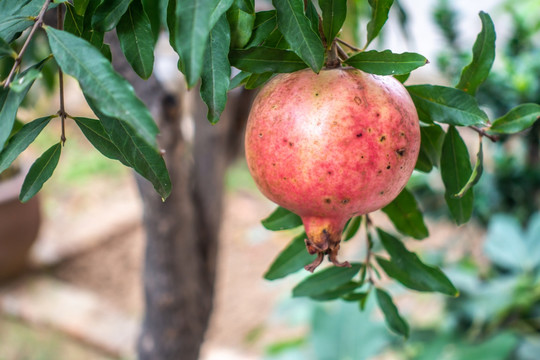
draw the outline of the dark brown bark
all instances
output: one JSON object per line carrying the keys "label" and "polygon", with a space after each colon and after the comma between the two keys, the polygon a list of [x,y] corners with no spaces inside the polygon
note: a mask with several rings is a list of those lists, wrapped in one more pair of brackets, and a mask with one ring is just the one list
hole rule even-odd
{"label": "dark brown bark", "polygon": [[197,360],[211,312],[214,288],[218,234],[222,211],[223,181],[226,166],[235,154],[241,139],[243,126],[249,107],[250,94],[239,92],[230,95],[229,103],[219,123],[213,126],[206,120],[206,106],[194,95],[195,134],[193,144],[187,143],[180,130],[181,113],[180,100],[175,95],[166,93],[165,89],[152,77],[144,82],[134,74],[121,53],[115,39],[110,39],[114,67],[132,83],[138,96],[147,104],[160,128],[159,144],[164,151],[164,156],[172,181],[172,193],[164,203],[147,180],[137,177],[144,210],[144,223],[147,235],[144,272],[143,276],[146,307],[137,351],[140,360]]}

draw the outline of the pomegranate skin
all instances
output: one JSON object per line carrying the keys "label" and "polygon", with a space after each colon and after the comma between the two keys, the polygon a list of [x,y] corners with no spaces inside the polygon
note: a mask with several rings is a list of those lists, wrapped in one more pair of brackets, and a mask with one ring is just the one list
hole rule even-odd
{"label": "pomegranate skin", "polygon": [[313,265],[305,268],[311,271],[320,263],[325,253],[335,265],[347,266],[349,263],[339,263],[336,258],[343,227],[352,216],[369,213],[383,207],[392,201],[405,186],[415,166],[420,146],[420,132],[417,112],[409,95],[401,83],[392,77],[368,74],[353,68],[326,69],[317,74],[308,69],[288,74],[279,74],[267,83],[256,97],[249,116],[246,130],[245,147],[248,167],[260,191],[272,201],[302,217],[308,238],[306,244],[309,252],[320,254]]}

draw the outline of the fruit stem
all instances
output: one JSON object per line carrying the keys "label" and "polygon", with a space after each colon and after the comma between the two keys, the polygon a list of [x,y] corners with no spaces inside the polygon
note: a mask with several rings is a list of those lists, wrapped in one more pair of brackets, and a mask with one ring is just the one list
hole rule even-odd
{"label": "fruit stem", "polygon": [[341,67],[341,61],[338,55],[338,52],[336,39],[334,39],[330,48],[328,51],[327,55],[327,59],[325,65],[326,69],[333,69]]}

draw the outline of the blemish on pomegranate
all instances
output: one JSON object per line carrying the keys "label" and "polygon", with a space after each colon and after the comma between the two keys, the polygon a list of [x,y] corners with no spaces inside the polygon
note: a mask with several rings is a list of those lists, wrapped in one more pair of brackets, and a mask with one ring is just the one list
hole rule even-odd
{"label": "blemish on pomegranate", "polygon": [[372,132],[372,129],[370,128],[367,129],[369,134],[370,133]]}
{"label": "blemish on pomegranate", "polygon": [[399,148],[401,149],[397,149],[396,152],[398,155],[399,156],[403,156],[405,153],[405,148]]}
{"label": "blemish on pomegranate", "polygon": [[376,173],[381,174],[382,172],[382,170],[378,170],[378,172]]}
{"label": "blemish on pomegranate", "polygon": [[331,203],[331,199],[329,198],[325,198],[324,201],[325,203],[330,204]]}
{"label": "blemish on pomegranate", "polygon": [[378,111],[376,114],[376,117],[380,117],[381,115]]}
{"label": "blemish on pomegranate", "polygon": [[356,136],[358,138],[362,137],[362,133],[357,133]]}
{"label": "blemish on pomegranate", "polygon": [[400,132],[400,136],[403,137],[405,136],[405,133],[404,132]]}
{"label": "blemish on pomegranate", "polygon": [[382,136],[381,136],[379,140],[380,142],[384,142],[386,140],[386,136],[384,135]]}
{"label": "blemish on pomegranate", "polygon": [[388,170],[392,167],[390,165],[387,165],[386,169]]}
{"label": "blemish on pomegranate", "polygon": [[315,93],[315,96],[319,96],[319,93]]}
{"label": "blemish on pomegranate", "polygon": [[293,147],[294,144],[292,142],[288,142],[289,147]]}
{"label": "blemish on pomegranate", "polygon": [[287,177],[283,177],[283,180],[287,180]]}
{"label": "blemish on pomegranate", "polygon": [[329,175],[332,175],[332,171],[327,171],[328,176]]}
{"label": "blemish on pomegranate", "polygon": [[364,159],[364,155],[361,155],[361,159]]}
{"label": "blemish on pomegranate", "polygon": [[362,99],[361,101],[360,97],[356,96],[355,95],[354,100],[357,105],[361,105],[362,103]]}
{"label": "blemish on pomegranate", "polygon": [[262,135],[264,134],[260,133],[257,135],[261,138],[264,136]]}
{"label": "blemish on pomegranate", "polygon": [[384,191],[382,191],[378,194],[383,195],[384,195]]}
{"label": "blemish on pomegranate", "polygon": [[272,167],[273,165],[275,168],[276,164],[277,163],[272,163]]}
{"label": "blemish on pomegranate", "polygon": [[345,205],[346,204],[350,202],[350,199],[344,199],[340,202]]}

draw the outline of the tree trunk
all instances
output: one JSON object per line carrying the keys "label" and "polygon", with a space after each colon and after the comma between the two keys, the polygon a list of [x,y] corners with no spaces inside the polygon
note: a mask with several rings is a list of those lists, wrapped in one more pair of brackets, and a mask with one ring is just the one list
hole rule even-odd
{"label": "tree trunk", "polygon": [[147,81],[141,80],[130,68],[120,50],[115,36],[106,39],[110,43],[115,69],[133,84],[137,94],[150,109],[160,128],[159,144],[163,151],[172,182],[172,193],[164,203],[150,183],[137,175],[137,180],[144,208],[144,223],[147,235],[146,242],[144,275],[145,311],[137,352],[140,360],[194,360],[198,358],[212,308],[215,276],[217,244],[222,211],[223,181],[226,166],[235,154],[241,139],[243,126],[249,107],[251,95],[241,91],[231,94],[227,107],[219,123],[213,126],[206,120],[206,107],[197,95],[193,96],[195,129],[193,144],[187,141],[181,131],[181,102],[177,95],[168,94],[153,76]]}

